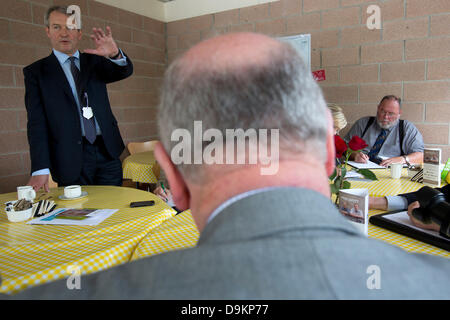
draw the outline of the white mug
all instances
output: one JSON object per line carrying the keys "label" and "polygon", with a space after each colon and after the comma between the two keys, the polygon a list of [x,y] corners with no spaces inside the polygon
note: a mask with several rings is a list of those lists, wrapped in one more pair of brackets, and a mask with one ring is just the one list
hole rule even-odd
{"label": "white mug", "polygon": [[73,198],[80,197],[82,193],[81,190],[81,186],[79,185],[72,185],[64,188],[64,196],[67,198]]}
{"label": "white mug", "polygon": [[391,177],[394,179],[398,179],[401,177],[402,173],[403,164],[401,163],[391,163],[390,165],[390,169]]}
{"label": "white mug", "polygon": [[18,200],[23,199],[25,199],[32,202],[35,198],[36,197],[36,193],[33,188],[32,186],[18,186],[17,189]]}

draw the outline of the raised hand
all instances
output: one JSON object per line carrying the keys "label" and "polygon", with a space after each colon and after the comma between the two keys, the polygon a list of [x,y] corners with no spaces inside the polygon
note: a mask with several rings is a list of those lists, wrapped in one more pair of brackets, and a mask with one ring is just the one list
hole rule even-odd
{"label": "raised hand", "polygon": [[37,192],[43,187],[45,191],[45,192],[49,192],[49,176],[48,174],[46,175],[41,175],[31,176],[27,184],[28,186],[32,186],[35,191],[36,192]]}
{"label": "raised hand", "polygon": [[106,58],[110,58],[115,56],[119,53],[119,49],[112,36],[111,28],[108,25],[106,28],[106,33],[100,28],[93,28],[93,32],[89,37],[94,41],[96,48],[94,49],[88,49],[84,50],[85,53],[98,55]]}

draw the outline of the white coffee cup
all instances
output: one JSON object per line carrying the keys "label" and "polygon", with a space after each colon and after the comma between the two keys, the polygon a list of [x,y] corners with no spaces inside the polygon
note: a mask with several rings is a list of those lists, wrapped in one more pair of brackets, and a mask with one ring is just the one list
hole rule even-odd
{"label": "white coffee cup", "polygon": [[391,163],[390,165],[390,169],[391,177],[394,179],[398,179],[401,177],[402,173],[403,164],[401,163]]}
{"label": "white coffee cup", "polygon": [[80,185],[72,185],[64,188],[64,196],[67,198],[73,198],[80,197],[82,193]]}
{"label": "white coffee cup", "polygon": [[17,187],[17,192],[18,200],[23,199],[25,199],[32,202],[35,198],[36,197],[36,193],[33,188],[32,186],[21,186]]}

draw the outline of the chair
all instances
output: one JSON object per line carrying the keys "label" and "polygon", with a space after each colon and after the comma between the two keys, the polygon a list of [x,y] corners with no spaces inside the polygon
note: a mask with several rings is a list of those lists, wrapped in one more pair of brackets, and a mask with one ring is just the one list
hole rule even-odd
{"label": "chair", "polygon": [[155,144],[159,141],[157,140],[150,140],[152,141],[138,142],[132,142],[128,143],[127,147],[131,155],[132,154],[138,153],[140,152],[153,151],[154,149]]}
{"label": "chair", "polygon": [[49,180],[48,184],[49,188],[57,188],[58,186],[58,185],[52,178],[51,173],[49,176]]}
{"label": "chair", "polygon": [[[159,141],[157,140],[150,140],[152,141],[136,142],[130,142],[127,144],[127,148],[130,154],[131,155],[137,153],[151,151],[153,152],[155,144]],[[157,180],[159,180],[160,176],[160,167],[158,162],[156,162],[153,171]],[[139,188],[139,182],[137,182],[135,187]],[[149,186],[148,185],[147,190],[149,190]]]}

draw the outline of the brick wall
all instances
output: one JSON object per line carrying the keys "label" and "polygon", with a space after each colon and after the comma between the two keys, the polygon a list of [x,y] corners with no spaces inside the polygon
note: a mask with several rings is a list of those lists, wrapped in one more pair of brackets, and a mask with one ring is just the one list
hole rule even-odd
{"label": "brick wall", "polygon": [[[320,83],[327,101],[341,104],[351,125],[357,119],[365,115],[375,115],[378,102],[385,94],[397,94],[404,100],[402,117],[415,123],[424,136],[426,146],[442,148],[445,161],[450,155],[450,0],[385,0],[381,1],[359,0],[282,0],[275,2],[173,22],[167,24],[167,45],[169,62],[197,42],[214,34],[236,31],[254,31],[275,36],[282,36],[306,33],[310,33],[312,38],[311,70],[326,69],[326,80]],[[376,4],[381,8],[382,30],[369,30],[366,26],[367,19],[371,14],[366,13],[369,4]]]}
{"label": "brick wall", "polygon": [[[25,184],[28,180],[30,171],[29,149],[26,132],[27,117],[24,102],[23,67],[50,54],[51,48],[44,27],[44,15],[48,7],[54,4],[76,4],[80,7],[82,15],[83,38],[81,49],[93,47],[89,35],[94,26],[104,28],[109,25],[118,44],[131,58],[135,67],[133,76],[123,81],[108,86],[111,104],[125,142],[132,141],[142,141],[156,138],[157,132],[154,117],[158,96],[158,92],[165,67],[165,24],[161,22],[90,0],[65,0],[61,1],[53,0],[2,0],[0,4],[0,174],[0,193],[14,191],[16,186]],[[126,150],[122,156],[126,155]]]}
{"label": "brick wall", "polygon": [[[134,61],[135,71],[131,78],[109,86],[110,100],[125,141],[140,141],[157,138],[155,116],[159,88],[166,64],[201,40],[224,32],[253,31],[275,36],[281,36],[308,33],[312,34],[312,70],[325,69],[327,80],[320,82],[327,100],[343,106],[350,124],[363,115],[375,114],[377,103],[383,95],[393,93],[401,96],[404,101],[403,118],[413,121],[424,135],[426,146],[443,148],[443,159],[450,156],[450,0],[285,0],[177,21],[166,24],[132,13],[89,0],[2,0],[0,8],[0,192],[9,192],[27,181],[30,169],[26,124],[22,67],[50,54],[50,46],[44,31],[43,16],[47,7],[55,3],[79,5],[83,16],[84,39],[81,48],[92,47],[88,35],[92,27],[111,25],[115,40]],[[371,4],[377,4],[381,8],[382,30],[368,30],[366,8]]]}

